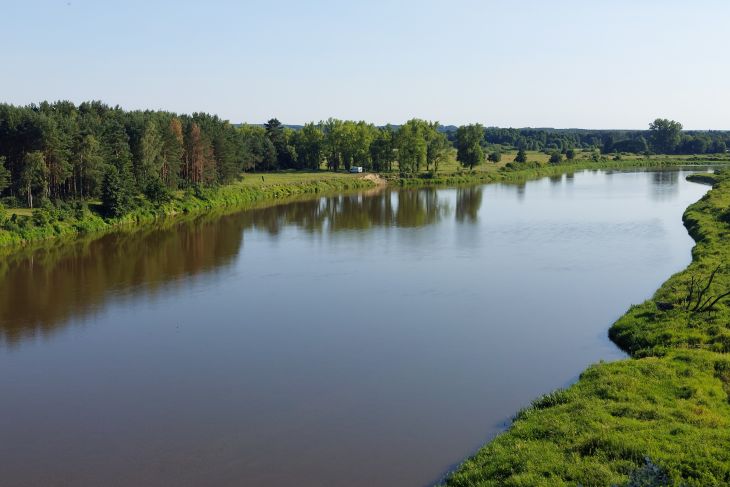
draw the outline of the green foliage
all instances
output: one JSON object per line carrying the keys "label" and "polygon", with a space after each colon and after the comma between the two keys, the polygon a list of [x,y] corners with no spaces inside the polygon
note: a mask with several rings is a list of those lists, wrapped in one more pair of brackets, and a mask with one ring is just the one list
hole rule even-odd
{"label": "green foliage", "polygon": [[455,145],[457,149],[457,159],[462,165],[471,169],[480,164],[484,161],[484,153],[481,144],[484,137],[484,127],[480,124],[470,124],[472,125],[460,126],[456,132],[456,140]]}
{"label": "green foliage", "polygon": [[144,194],[149,201],[156,204],[162,204],[170,202],[172,198],[172,195],[160,178],[154,178],[148,181],[144,190]]}
{"label": "green foliage", "polygon": [[295,154],[294,148],[289,143],[290,135],[286,131],[280,121],[276,118],[272,118],[265,124],[266,136],[272,144],[276,152],[276,158],[278,166],[282,168],[289,168],[294,166]]}
{"label": "green foliage", "polygon": [[552,152],[549,159],[549,163],[554,164],[560,164],[562,161],[562,154],[556,151]]}
{"label": "green foliage", "polygon": [[323,143],[325,158],[329,169],[336,171],[342,166],[348,171],[352,165],[362,166],[367,169],[371,168],[371,145],[378,132],[374,125],[364,122],[344,121],[330,118],[326,121],[320,123],[325,136]]}
{"label": "green foliage", "polygon": [[132,197],[130,185],[127,179],[114,165],[107,170],[103,181],[101,198],[103,211],[107,215],[113,217],[118,217],[123,215],[129,211],[132,207]]}
{"label": "green foliage", "polygon": [[5,167],[6,157],[0,155],[0,195],[8,187],[10,186],[11,178],[10,180],[11,175],[9,170]]}
{"label": "green foliage", "polygon": [[390,172],[392,169],[392,165],[395,160],[395,152],[396,148],[394,142],[394,135],[391,127],[386,127],[378,130],[378,132],[370,146],[370,156],[372,163],[372,169],[379,172],[384,171]]}
{"label": "green foliage", "polygon": [[324,145],[324,134],[321,127],[312,123],[308,123],[300,130],[293,134],[292,139],[297,157],[297,167],[304,169],[318,170],[324,158],[323,143]]}
{"label": "green foliage", "polygon": [[571,148],[569,148],[568,150],[567,148],[565,155],[566,155],[566,159],[570,161],[574,160],[576,156],[576,152],[575,149]]}
{"label": "green foliage", "polygon": [[[626,153],[641,154],[649,150],[648,138],[652,139],[653,130],[595,130],[573,129],[535,129],[531,128],[513,129],[491,127],[486,129],[484,140],[486,144],[536,151],[550,151],[557,150],[564,153],[568,148],[577,148],[590,150],[601,149],[606,154],[616,151]],[[679,139],[672,137],[674,142],[667,145],[651,143],[654,152],[667,154],[682,153],[686,154],[699,153],[724,153],[730,138],[730,131],[684,131]],[[659,129],[677,123],[660,119]],[[450,138],[454,137],[455,127],[450,131]]]}
{"label": "green foliage", "polygon": [[495,150],[495,151],[490,152],[487,158],[487,160],[491,162],[496,163],[500,162],[502,158],[502,154],[499,150]]}
{"label": "green foliage", "polygon": [[[46,202],[42,209],[36,209],[27,216],[13,215],[4,221],[0,215],[0,247],[38,241],[55,237],[97,233],[112,230],[118,225],[143,224],[157,222],[160,217],[186,214],[191,215],[209,212],[214,209],[226,208],[230,209],[245,208],[277,199],[307,194],[314,194],[358,188],[369,188],[374,185],[373,181],[348,175],[338,175],[323,173],[310,177],[307,173],[267,174],[267,182],[254,184],[250,181],[239,181],[223,186],[211,187],[195,184],[179,196],[168,192],[164,203],[141,200],[134,204],[130,198],[124,211],[114,211],[114,205],[124,205],[118,202],[119,193],[110,190],[120,184],[116,169],[106,173],[112,176],[113,181],[108,181],[109,201],[99,206],[93,204],[91,210],[86,202],[76,201],[68,205],[62,202],[56,207]],[[169,190],[157,184],[157,190]]]}
{"label": "green foliage", "polygon": [[673,120],[663,119],[657,119],[649,125],[650,133],[650,141],[652,149],[657,153],[672,154],[679,144],[681,138],[682,124]]}
{"label": "green foliage", "polygon": [[421,120],[413,119],[401,126],[396,135],[396,145],[398,153],[398,157],[399,167],[401,175],[408,175],[417,173],[421,167],[426,165],[428,153],[427,130],[427,124]]}
{"label": "green foliage", "polygon": [[527,161],[527,157],[526,153],[524,149],[519,149],[519,150],[515,158],[514,157],[514,162],[519,163],[526,163]]}
{"label": "green foliage", "polygon": [[20,189],[21,193],[26,195],[29,208],[34,208],[34,203],[33,199],[34,195],[44,198],[48,195],[48,180],[49,170],[45,160],[44,154],[40,151],[26,152],[23,158],[23,165],[20,180]]}

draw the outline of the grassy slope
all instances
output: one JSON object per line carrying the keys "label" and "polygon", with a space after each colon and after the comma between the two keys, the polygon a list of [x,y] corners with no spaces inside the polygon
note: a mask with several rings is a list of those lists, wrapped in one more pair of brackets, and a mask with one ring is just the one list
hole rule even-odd
{"label": "grassy slope", "polygon": [[[683,220],[697,243],[693,251],[693,261],[688,269],[671,277],[650,300],[629,310],[610,330],[610,337],[634,358],[613,363],[594,365],[582,373],[575,385],[539,399],[517,415],[511,428],[484,447],[446,479],[445,485],[522,486],[574,485],[595,486],[624,485],[631,481],[637,486],[640,474],[650,474],[667,481],[648,485],[682,485],[697,486],[730,485],[730,299],[723,300],[712,312],[697,313],[685,310],[689,279],[694,275],[706,282],[710,273],[720,265],[720,270],[707,294],[715,296],[730,290],[730,175],[726,172],[704,198],[687,209]],[[645,465],[647,458],[651,459],[652,468]]]}
{"label": "grassy slope", "polygon": [[[61,237],[71,237],[108,231],[121,226],[136,225],[154,222],[158,220],[183,214],[192,215],[210,212],[211,210],[225,208],[246,208],[265,203],[302,195],[341,191],[349,189],[374,187],[375,183],[358,175],[323,173],[279,173],[260,175],[246,175],[241,181],[217,188],[205,190],[201,194],[195,195],[181,191],[175,194],[172,201],[158,207],[146,204],[122,218],[114,219],[103,219],[95,213],[87,210],[81,215],[75,215],[73,211],[60,215],[54,215],[51,223],[40,225],[36,224],[28,217],[29,211],[9,210],[10,215],[14,213],[21,217],[10,229],[6,222],[4,230],[0,225],[0,248],[4,247],[6,252],[19,245]],[[42,210],[33,210],[34,213]]]}

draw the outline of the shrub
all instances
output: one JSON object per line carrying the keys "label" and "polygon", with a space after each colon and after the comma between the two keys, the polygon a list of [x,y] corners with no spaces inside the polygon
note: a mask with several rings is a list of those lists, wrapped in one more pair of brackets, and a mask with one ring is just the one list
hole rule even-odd
{"label": "shrub", "polygon": [[563,155],[556,151],[551,153],[549,161],[552,164],[560,164],[562,161],[562,156]]}
{"label": "shrub", "polygon": [[514,160],[514,162],[519,163],[523,163],[527,162],[527,157],[526,152],[522,149],[520,149],[517,154]]}
{"label": "shrub", "polygon": [[45,226],[53,220],[51,212],[48,208],[45,207],[34,210],[32,217],[32,221],[35,226]]}
{"label": "shrub", "polygon": [[146,186],[144,189],[144,193],[148,200],[154,203],[159,204],[166,203],[172,200],[172,196],[169,190],[159,178],[153,178]]}
{"label": "shrub", "polygon": [[82,220],[88,211],[88,206],[85,202],[81,201],[77,201],[72,204],[72,208],[73,216],[76,220]]}

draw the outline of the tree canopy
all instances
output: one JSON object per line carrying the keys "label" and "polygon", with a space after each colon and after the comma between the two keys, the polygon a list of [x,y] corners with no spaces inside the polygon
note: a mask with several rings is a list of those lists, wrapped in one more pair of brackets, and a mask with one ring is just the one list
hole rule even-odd
{"label": "tree canopy", "polygon": [[163,111],[128,111],[96,101],[75,104],[66,101],[18,106],[0,103],[0,197],[7,206],[38,206],[47,201],[102,199],[109,215],[129,211],[140,197],[159,203],[169,198],[173,191],[229,183],[245,172],[285,170],[318,170],[324,167],[335,171],[361,165],[365,170],[392,171],[396,164],[402,174],[411,175],[423,171],[437,171],[454,144],[458,160],[464,167],[473,168],[484,161],[486,152],[490,161],[499,163],[503,149],[519,148],[516,162],[527,161],[526,150],[540,150],[572,159],[579,148],[606,153],[724,153],[730,141],[730,132],[708,131],[683,131],[680,122],[658,118],[644,131],[614,131],[486,128],[479,124],[445,127],[436,122],[413,118],[399,126],[378,127],[364,121],[330,119],[298,126],[285,126],[275,117],[260,125],[236,125],[207,113],[179,114]]}
{"label": "tree canopy", "polygon": [[484,127],[480,124],[472,124],[459,127],[456,132],[456,138],[457,160],[463,165],[472,169],[477,165],[484,161],[484,152],[481,145],[484,137]]}

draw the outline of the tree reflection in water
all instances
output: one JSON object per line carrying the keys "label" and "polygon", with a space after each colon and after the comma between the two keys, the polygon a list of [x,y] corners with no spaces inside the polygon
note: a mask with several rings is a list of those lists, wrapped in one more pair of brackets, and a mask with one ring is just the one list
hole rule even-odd
{"label": "tree reflection in water", "polygon": [[[349,194],[298,201],[221,216],[203,217],[183,222],[168,222],[159,227],[120,232],[93,239],[85,239],[72,243],[50,245],[9,256],[0,262],[0,341],[10,346],[33,336],[48,336],[74,318],[88,317],[101,310],[110,298],[129,299],[142,294],[154,297],[160,293],[173,291],[187,280],[225,269],[233,263],[243,243],[245,231],[255,229],[276,237],[286,226],[294,226],[308,233],[321,233],[394,227],[414,228],[436,223],[450,212],[448,201],[440,199],[436,189],[425,189]],[[462,188],[457,191],[456,217],[458,221],[475,222],[482,196],[482,188]]]}

